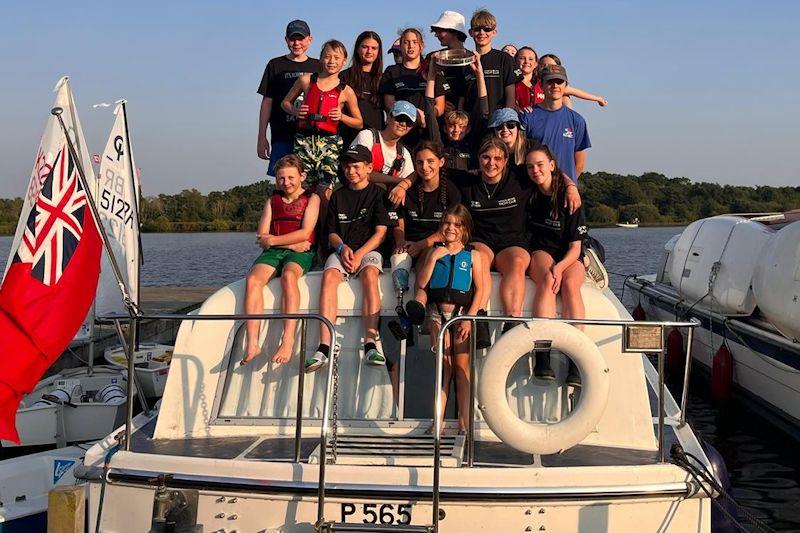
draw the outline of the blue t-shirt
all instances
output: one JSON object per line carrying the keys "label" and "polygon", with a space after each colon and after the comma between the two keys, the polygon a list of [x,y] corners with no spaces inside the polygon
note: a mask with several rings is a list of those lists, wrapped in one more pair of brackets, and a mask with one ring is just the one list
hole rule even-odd
{"label": "blue t-shirt", "polygon": [[534,106],[532,111],[520,114],[520,122],[525,126],[527,137],[548,146],[553,153],[561,170],[577,182],[574,153],[591,147],[585,121],[581,115],[566,106],[562,105],[557,111],[550,111],[538,106]]}

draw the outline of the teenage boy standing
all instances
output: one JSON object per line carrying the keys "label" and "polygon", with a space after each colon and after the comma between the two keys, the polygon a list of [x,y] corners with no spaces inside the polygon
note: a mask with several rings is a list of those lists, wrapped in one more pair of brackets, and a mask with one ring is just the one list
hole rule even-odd
{"label": "teenage boy standing", "polygon": [[561,65],[548,65],[540,72],[545,97],[544,101],[534,106],[532,111],[520,114],[520,122],[524,125],[528,137],[549,147],[556,159],[559,167],[576,183],[584,168],[586,151],[591,145],[585,121],[581,115],[564,104],[564,91],[568,83],[566,70]]}
{"label": "teenage boy standing", "polygon": [[[292,153],[294,138],[296,131],[295,117],[286,113],[281,107],[281,103],[297,79],[304,74],[312,74],[320,71],[321,65],[319,60],[308,57],[307,51],[312,41],[310,29],[304,20],[294,20],[287,25],[285,40],[290,53],[272,59],[268,62],[257,92],[263,96],[260,109],[257,149],[258,158],[270,160],[267,173],[274,176],[274,165],[283,156]],[[266,137],[268,124],[271,126],[272,147]]]}
{"label": "teenage boy standing", "polygon": [[[467,38],[465,23],[465,17],[460,13],[453,11],[444,11],[437,20],[429,28],[439,41],[444,50],[465,50],[464,43]],[[449,112],[458,109],[463,109],[464,99],[466,92],[466,80],[471,71],[470,67],[439,67],[449,90],[445,94],[445,111]],[[428,54],[427,61],[433,61],[432,54]]]}
{"label": "teenage boy standing", "polygon": [[[496,109],[506,107],[513,107],[515,99],[515,86],[522,78],[521,72],[515,67],[513,58],[506,53],[492,48],[492,41],[497,34],[497,20],[488,10],[477,10],[471,18],[469,33],[475,43],[476,51],[480,54],[488,100],[488,114],[491,115]],[[471,118],[473,139],[481,140],[485,132],[485,121],[480,110],[478,89],[474,73],[469,73],[467,80],[467,89],[464,109],[469,113]]]}

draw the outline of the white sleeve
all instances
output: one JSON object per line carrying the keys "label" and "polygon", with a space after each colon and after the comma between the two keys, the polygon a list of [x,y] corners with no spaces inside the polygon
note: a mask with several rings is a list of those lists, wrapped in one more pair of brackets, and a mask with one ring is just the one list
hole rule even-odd
{"label": "white sleeve", "polygon": [[402,147],[403,151],[403,157],[405,162],[403,168],[403,170],[400,176],[402,178],[407,177],[414,172],[413,160],[409,151],[404,147]]}
{"label": "white sleeve", "polygon": [[351,144],[351,148],[353,146],[361,145],[371,149],[374,141],[372,132],[368,129],[364,129],[358,133]]}

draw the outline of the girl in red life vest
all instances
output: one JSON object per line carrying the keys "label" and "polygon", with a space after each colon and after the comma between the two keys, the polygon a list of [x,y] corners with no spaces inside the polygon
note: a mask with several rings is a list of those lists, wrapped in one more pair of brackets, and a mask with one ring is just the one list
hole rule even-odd
{"label": "girl in red life vest", "polygon": [[[318,74],[307,74],[299,77],[281,104],[284,110],[298,118],[294,150],[305,166],[309,184],[317,187],[317,191],[323,201],[330,197],[330,193],[337,175],[339,154],[344,143],[338,132],[340,124],[356,129],[362,128],[363,122],[354,91],[340,80],[339,75],[347,58],[347,52],[343,44],[336,40],[329,40],[323,46],[321,56],[322,72]],[[295,102],[302,92],[305,96],[300,107],[295,107]],[[347,113],[343,112],[343,106],[347,106]]]}
{"label": "girl in red life vest", "polygon": [[516,53],[514,57],[518,68],[522,73],[523,79],[515,85],[515,107],[518,112],[527,112],[531,110],[533,106],[544,100],[544,93],[538,78],[538,55],[531,47],[523,46]]}

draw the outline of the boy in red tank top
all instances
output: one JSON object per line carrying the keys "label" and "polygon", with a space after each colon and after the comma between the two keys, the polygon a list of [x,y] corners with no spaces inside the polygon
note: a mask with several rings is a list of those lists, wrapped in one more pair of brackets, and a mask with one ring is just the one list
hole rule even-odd
{"label": "boy in red tank top", "polygon": [[[314,243],[314,231],[319,213],[320,197],[303,189],[302,184],[307,177],[302,163],[296,155],[286,155],[275,164],[277,191],[266,201],[258,229],[256,241],[263,250],[246,276],[245,313],[259,314],[264,312],[263,289],[270,279],[277,274],[281,278],[282,301],[281,313],[298,313],[300,298],[298,280],[311,268],[314,252],[309,250]],[[284,320],[284,329],[279,347],[272,357],[272,361],[277,364],[289,362],[293,354],[296,325],[296,320]],[[259,342],[261,320],[248,320],[246,326],[246,353],[240,364],[245,365],[261,353],[262,348]]]}

